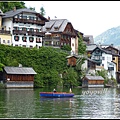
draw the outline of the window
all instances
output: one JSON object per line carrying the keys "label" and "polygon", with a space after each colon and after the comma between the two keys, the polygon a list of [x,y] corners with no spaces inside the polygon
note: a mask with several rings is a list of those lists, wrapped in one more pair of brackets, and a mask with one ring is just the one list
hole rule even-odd
{"label": "window", "polygon": [[23,27],[22,29],[23,31],[27,31],[27,28]]}
{"label": "window", "polygon": [[100,56],[95,56],[96,61],[97,60],[100,60]]}
{"label": "window", "polygon": [[19,30],[19,27],[14,27],[14,30]]}
{"label": "window", "polygon": [[63,43],[60,44],[63,45]]}
{"label": "window", "polygon": [[105,60],[105,57],[102,57],[102,60]]}
{"label": "window", "polygon": [[34,47],[30,45],[30,48],[32,48]]}
{"label": "window", "polygon": [[22,37],[23,42],[26,42],[27,41],[27,37]]}
{"label": "window", "polygon": [[29,16],[30,21],[31,20],[34,20],[34,17]]}
{"label": "window", "polygon": [[33,37],[29,37],[29,41],[32,42],[34,41],[34,38]]}
{"label": "window", "polygon": [[99,54],[100,52],[99,48],[98,50],[97,48],[95,51],[96,54]]}
{"label": "window", "polygon": [[3,40],[3,43],[5,43],[5,40]]}
{"label": "window", "polygon": [[36,32],[39,32],[39,29],[36,29]]}
{"label": "window", "polygon": [[24,16],[21,18],[26,19],[27,19],[27,16]]}
{"label": "window", "polygon": [[26,45],[24,45],[22,46],[26,48]]}
{"label": "window", "polygon": [[36,43],[41,43],[41,39],[40,38],[36,38]]}
{"label": "window", "polygon": [[14,40],[17,41],[19,41],[19,36],[14,36]]}
{"label": "window", "polygon": [[10,40],[8,40],[7,43],[10,43]]}
{"label": "window", "polygon": [[30,28],[29,31],[34,31],[34,29],[32,28]]}
{"label": "window", "polygon": [[113,60],[115,60],[115,57],[113,57]]}

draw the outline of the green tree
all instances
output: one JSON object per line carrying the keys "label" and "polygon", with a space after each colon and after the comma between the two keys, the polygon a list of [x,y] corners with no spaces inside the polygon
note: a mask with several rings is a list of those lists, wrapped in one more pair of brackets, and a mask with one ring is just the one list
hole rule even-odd
{"label": "green tree", "polygon": [[104,86],[106,83],[107,85],[109,81],[108,74],[107,70],[103,69],[101,70],[97,70],[95,74],[99,76],[102,76],[104,79]]}
{"label": "green tree", "polygon": [[68,69],[64,71],[63,78],[64,84],[63,82],[64,86],[70,87],[68,88],[71,88],[78,85],[77,78],[78,80],[78,76],[75,70],[73,69],[75,68],[69,67]]}
{"label": "green tree", "polygon": [[71,46],[69,45],[63,45],[61,48],[62,50],[71,51]]}
{"label": "green tree", "polygon": [[29,8],[29,9],[35,11],[35,6],[34,8],[30,7]]}
{"label": "green tree", "polygon": [[40,10],[40,14],[43,16],[45,16],[46,12],[45,14],[45,10],[44,7],[41,7]]}
{"label": "green tree", "polygon": [[24,2],[20,2],[16,1],[18,2],[12,2],[9,1],[5,2],[0,2],[0,8],[4,14],[6,12],[14,9],[15,6],[17,8],[15,9],[25,8],[26,8],[26,7]]}
{"label": "green tree", "polygon": [[86,45],[83,40],[82,36],[78,31],[78,53],[81,55],[86,55]]}
{"label": "green tree", "polygon": [[75,70],[77,71],[78,75],[79,86],[80,84],[81,86],[82,81],[81,81],[85,74],[85,71],[82,67],[82,65],[85,61],[87,57],[86,52],[86,44],[84,42],[82,37],[80,33],[78,31],[78,37],[79,35],[78,40],[78,52],[79,56],[77,60]]}
{"label": "green tree", "polygon": [[3,71],[4,64],[0,63],[0,71]]}

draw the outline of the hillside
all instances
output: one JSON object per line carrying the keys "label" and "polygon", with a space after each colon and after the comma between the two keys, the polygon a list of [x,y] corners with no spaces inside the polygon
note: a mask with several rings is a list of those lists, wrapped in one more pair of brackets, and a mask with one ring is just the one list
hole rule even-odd
{"label": "hillside", "polygon": [[106,31],[99,35],[94,38],[94,43],[96,44],[100,44],[98,43],[103,44],[113,44],[115,46],[120,46],[120,26],[116,27],[114,27],[110,29],[106,30]]}

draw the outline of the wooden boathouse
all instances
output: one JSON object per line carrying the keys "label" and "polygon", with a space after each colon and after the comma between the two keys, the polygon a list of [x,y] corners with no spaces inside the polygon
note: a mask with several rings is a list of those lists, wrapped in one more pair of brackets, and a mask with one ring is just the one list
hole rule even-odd
{"label": "wooden boathouse", "polygon": [[37,74],[33,69],[32,67],[10,67],[6,66],[5,68],[4,66],[3,75],[3,81],[5,84],[6,88],[22,88],[20,87],[24,88],[22,87],[26,88],[30,88],[32,87],[33,89],[34,85],[34,75]]}
{"label": "wooden boathouse", "polygon": [[87,75],[83,78],[82,83],[82,87],[104,87],[104,78],[101,76],[95,76]]}

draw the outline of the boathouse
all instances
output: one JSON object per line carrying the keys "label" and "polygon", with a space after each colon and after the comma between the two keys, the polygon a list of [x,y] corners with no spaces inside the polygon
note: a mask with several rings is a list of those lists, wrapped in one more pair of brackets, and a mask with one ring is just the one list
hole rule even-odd
{"label": "boathouse", "polygon": [[6,88],[22,88],[20,87],[29,88],[34,87],[34,75],[37,74],[33,69],[32,67],[10,67],[6,66],[5,68],[4,66],[3,74],[3,78]]}
{"label": "boathouse", "polygon": [[104,78],[101,76],[95,76],[87,75],[83,78],[82,83],[82,87],[104,87]]}
{"label": "boathouse", "polygon": [[71,55],[66,57],[67,59],[67,64],[68,66],[72,66],[72,67],[76,66],[76,62],[78,57],[74,55]]}

